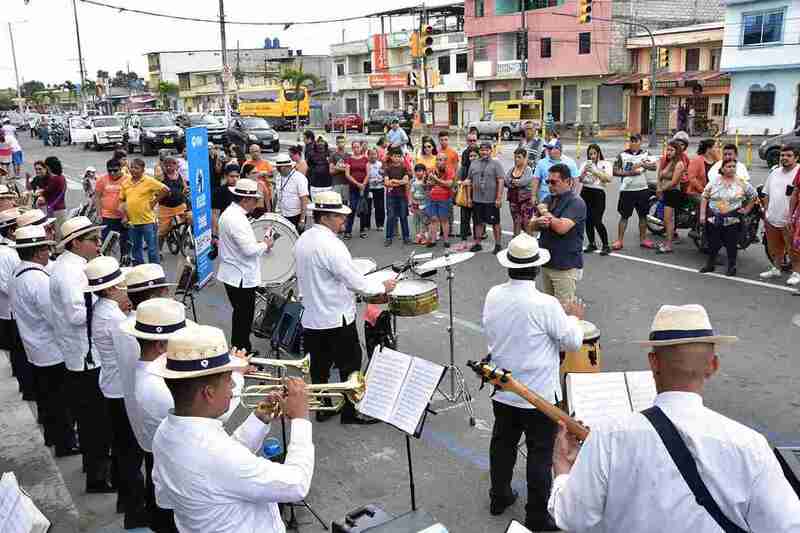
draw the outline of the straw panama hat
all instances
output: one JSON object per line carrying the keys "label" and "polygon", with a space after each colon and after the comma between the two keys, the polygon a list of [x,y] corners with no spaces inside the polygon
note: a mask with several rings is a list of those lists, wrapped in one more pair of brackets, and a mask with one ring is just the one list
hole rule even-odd
{"label": "straw panama hat", "polygon": [[341,195],[337,192],[333,191],[323,191],[313,197],[313,203],[308,204],[308,210],[315,211],[337,213],[337,214],[348,215],[351,213],[351,209],[343,204]]}
{"label": "straw panama hat", "polygon": [[726,336],[716,335],[713,330],[707,312],[703,306],[696,304],[691,304],[683,306],[663,305],[655,315],[651,327],[650,338],[645,341],[637,341],[636,344],[655,346],[677,345],[693,343],[708,343],[719,344],[736,342],[738,338],[734,336]]}
{"label": "straw panama hat", "polygon": [[14,207],[0,212],[0,228],[4,228],[15,224],[18,218],[22,213],[19,208]]}
{"label": "straw panama hat", "polygon": [[82,216],[77,216],[68,220],[61,225],[62,240],[58,244],[58,248],[64,248],[65,245],[76,238],[89,233],[102,230],[102,227],[94,224],[88,217]]}
{"label": "straw panama hat", "polygon": [[295,162],[286,154],[280,154],[273,162],[275,166],[286,166],[295,167]]}
{"label": "straw panama hat", "polygon": [[111,287],[119,285],[124,285],[125,277],[125,273],[115,258],[106,256],[98,256],[87,263],[84,270],[88,283],[83,292],[96,292]]}
{"label": "straw panama hat", "polygon": [[125,281],[128,292],[133,293],[155,288],[172,286],[176,283],[168,283],[166,279],[165,273],[161,265],[150,263],[134,266],[127,272]]}
{"label": "straw panama hat", "polygon": [[256,181],[248,178],[240,178],[234,186],[229,186],[228,188],[234,195],[242,197],[261,198],[262,194],[258,190],[258,185]]}
{"label": "straw panama hat", "polygon": [[15,249],[24,248],[46,246],[50,246],[55,244],[55,241],[49,239],[46,233],[44,226],[40,225],[20,227],[15,231],[15,242],[8,244]]}
{"label": "straw panama hat", "polygon": [[537,239],[524,232],[522,232],[511,240],[507,248],[497,253],[496,256],[501,266],[511,269],[518,269],[539,266],[546,264],[550,259],[550,254],[548,250],[539,247]]}
{"label": "straw panama hat", "polygon": [[44,212],[39,209],[32,209],[22,213],[17,220],[18,227],[21,227],[31,225],[39,225],[41,224],[46,226],[55,222],[56,218],[48,218]]}
{"label": "straw panama hat", "polygon": [[167,298],[153,298],[138,305],[134,316],[127,319],[120,324],[120,329],[125,333],[137,338],[148,340],[167,340],[170,336],[183,329],[191,327],[197,327],[195,323],[185,318],[185,308],[180,302]]}
{"label": "straw panama hat", "polygon": [[184,379],[204,376],[237,370],[245,367],[250,363],[245,359],[231,356],[225,335],[221,329],[210,326],[195,326],[178,332],[169,338],[167,346],[167,351],[154,361],[147,368],[148,372],[169,379]]}

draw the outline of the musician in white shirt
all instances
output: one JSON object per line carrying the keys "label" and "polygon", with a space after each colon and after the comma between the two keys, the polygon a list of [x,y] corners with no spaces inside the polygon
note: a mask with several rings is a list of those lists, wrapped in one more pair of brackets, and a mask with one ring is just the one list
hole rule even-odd
{"label": "musician in white shirt", "polygon": [[232,394],[231,372],[247,368],[247,360],[231,356],[222,330],[207,326],[198,326],[175,333],[168,342],[166,353],[150,365],[148,370],[164,379],[174,400],[175,408],[160,425],[153,440],[155,466],[153,474],[158,505],[173,509],[178,530],[185,533],[235,533],[247,531],[271,533],[284,533],[285,529],[277,503],[300,501],[309,491],[314,465],[314,447],[312,441],[312,426],[308,419],[308,402],[305,384],[298,378],[285,380],[287,395],[281,403],[283,413],[291,420],[291,435],[284,464],[276,463],[256,455],[270,428],[270,410],[260,406],[229,436],[218,419],[230,406]]}
{"label": "musician in white shirt", "polygon": [[292,222],[299,233],[302,233],[305,226],[305,220],[309,199],[308,178],[295,169],[295,164],[288,155],[280,154],[275,161],[275,167],[277,171],[278,182],[276,186],[277,198],[280,214]]}
{"label": "musician in white shirt", "polygon": [[[304,345],[306,352],[310,354],[310,374],[313,383],[327,383],[330,375],[330,368],[335,362],[342,380],[347,380],[350,373],[360,370],[362,354],[355,322],[356,309],[353,293],[378,294],[393,290],[396,284],[393,279],[381,283],[369,280],[358,271],[345,244],[337,238],[337,233],[341,232],[351,209],[342,204],[341,196],[333,190],[317,194],[309,207],[313,212],[314,226],[303,233],[295,245],[298,288],[303,297],[302,325],[304,329]],[[341,414],[341,423],[360,424],[373,422],[357,416],[353,405],[347,400]],[[319,422],[328,419],[333,413],[318,411],[316,417]]]}
{"label": "musician in white shirt", "polygon": [[56,342],[64,356],[67,373],[65,389],[78,423],[80,445],[86,458],[86,492],[91,493],[112,493],[117,491],[109,484],[110,469],[110,434],[107,430],[109,422],[99,384],[101,362],[96,350],[90,343],[87,327],[87,302],[92,303],[92,295],[83,292],[88,283],[84,270],[87,262],[98,255],[100,243],[99,233],[102,228],[93,224],[87,217],[79,216],[67,220],[61,227],[62,238],[57,247],[65,250],[56,261],[52,273],[50,285],[50,295],[53,308],[53,320],[56,336]]}
{"label": "musician in white shirt", "polygon": [[9,284],[9,301],[28,360],[32,365],[36,383],[38,412],[44,431],[45,446],[55,446],[56,457],[80,454],[80,449],[76,446],[74,433],[68,423],[65,398],[63,391],[66,372],[63,355],[57,346],[52,321],[52,306],[50,300],[50,276],[43,267],[49,262],[50,246],[56,243],[47,236],[44,226],[29,226],[16,229],[14,246],[19,254],[21,260],[14,269]]}
{"label": "musician in white shirt", "polygon": [[[516,380],[548,401],[555,403],[560,400],[559,351],[577,351],[582,343],[583,335],[579,320],[583,310],[581,305],[569,304],[563,307],[556,298],[538,291],[534,283],[540,267],[550,260],[549,251],[539,247],[537,239],[524,232],[510,241],[508,248],[497,254],[498,262],[508,270],[509,282],[492,287],[487,295],[483,311],[483,324],[491,360],[496,366],[511,370]],[[537,531],[555,530],[546,508],[551,481],[552,453],[556,427],[552,421],[526,401],[513,393],[499,391],[491,397],[495,419],[490,446],[490,514],[499,515],[518,498],[511,485],[520,437],[524,431],[527,448],[527,483],[526,528]],[[564,308],[576,316],[568,316]]]}
{"label": "musician in white shirt", "polygon": [[232,307],[231,346],[251,352],[250,333],[254,317],[255,297],[255,288],[261,284],[261,272],[260,257],[271,249],[273,240],[270,232],[262,236],[259,241],[247,216],[257,205],[258,201],[262,196],[258,189],[258,184],[253,180],[242,178],[233,186],[228,187],[235,198],[219,217],[219,252],[220,264],[216,278],[224,283],[225,289]]}
{"label": "musician in white shirt", "polygon": [[[779,464],[766,439],[760,434],[704,406],[702,396],[705,384],[720,368],[715,345],[737,339],[714,335],[706,310],[699,305],[665,306],[658,311],[651,328],[650,340],[641,342],[652,349],[648,356],[658,392],[654,405],[677,430],[677,438],[684,443],[709,494],[716,503],[722,516],[733,524],[724,531],[749,531],[755,533],[800,531],[800,501],[786,479]],[[724,529],[696,499],[651,421],[641,413],[633,414],[593,428],[581,448],[560,423],[554,454],[554,481],[548,507],[560,529],[577,532],[647,531],[652,533],[683,531],[698,533],[716,533]]]}

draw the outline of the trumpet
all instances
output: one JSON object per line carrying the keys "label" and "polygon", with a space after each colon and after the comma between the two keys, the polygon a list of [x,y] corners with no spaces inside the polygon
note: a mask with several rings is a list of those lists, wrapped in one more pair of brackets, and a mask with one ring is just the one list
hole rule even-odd
{"label": "trumpet", "polygon": [[[266,366],[271,366],[281,368],[285,371],[291,368],[299,370],[304,376],[310,374],[310,357],[307,353],[305,357],[299,360],[272,359],[256,357],[250,358],[250,363],[255,365]],[[256,377],[250,375],[252,374],[245,374],[245,377]],[[258,375],[262,373],[254,373]],[[255,378],[259,380],[263,378]]]}
{"label": "trumpet", "polygon": [[[306,387],[310,411],[338,411],[343,407],[347,398],[353,403],[359,402],[363,397],[366,391],[365,375],[358,371],[351,373],[346,382],[323,384],[311,384]],[[239,395],[241,405],[249,409],[263,408],[277,416],[280,414],[280,405],[267,401],[270,396],[276,393],[283,393],[285,389],[284,385],[255,385],[244,387]],[[326,400],[330,401],[331,405],[326,405]]]}

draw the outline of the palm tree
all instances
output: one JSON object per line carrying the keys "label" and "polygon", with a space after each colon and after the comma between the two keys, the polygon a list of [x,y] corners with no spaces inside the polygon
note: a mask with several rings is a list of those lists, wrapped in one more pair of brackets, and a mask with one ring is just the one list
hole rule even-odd
{"label": "palm tree", "polygon": [[159,82],[158,91],[164,105],[164,107],[169,108],[169,97],[178,93],[179,89],[178,85],[174,83],[166,81]]}
{"label": "palm tree", "polygon": [[289,83],[293,88],[295,93],[296,111],[296,130],[299,136],[300,128],[299,108],[301,99],[298,94],[303,87],[307,87],[315,85],[319,83],[319,78],[312,73],[303,71],[301,63],[297,68],[288,68],[283,71],[280,78],[281,82]]}

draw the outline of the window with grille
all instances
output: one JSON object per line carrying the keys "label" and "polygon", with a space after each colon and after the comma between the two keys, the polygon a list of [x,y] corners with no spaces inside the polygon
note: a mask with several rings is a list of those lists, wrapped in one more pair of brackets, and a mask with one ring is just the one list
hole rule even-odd
{"label": "window with grille", "polygon": [[756,85],[751,86],[748,95],[748,100],[747,115],[774,115],[775,93],[775,87],[771,84],[767,84],[763,87]]}
{"label": "window with grille", "polygon": [[540,57],[544,58],[548,58],[552,57],[552,52],[551,47],[552,43],[551,38],[542,38],[540,46]]}
{"label": "window with grille", "polygon": [[719,70],[720,66],[722,52],[722,48],[716,48],[711,50],[711,54],[710,69],[714,71]]}
{"label": "window with grille", "polygon": [[743,14],[742,19],[742,46],[749,46],[782,43],[784,20],[784,9],[777,10],[772,10],[748,13]]}
{"label": "window with grille", "polygon": [[473,45],[474,61],[489,61],[489,37],[485,36],[473,38]]}
{"label": "window with grille", "polygon": [[686,54],[685,71],[696,71],[700,70],[699,66],[700,62],[700,49],[698,48],[686,49]]}
{"label": "window with grille", "polygon": [[439,73],[442,75],[450,74],[451,61],[449,55],[448,55],[438,57],[438,65]]}
{"label": "window with grille", "polygon": [[456,55],[456,73],[466,73],[468,69],[468,57],[467,53],[460,53]]}
{"label": "window with grille", "polygon": [[474,11],[475,17],[483,17],[485,14],[484,0],[475,0],[474,3]]}
{"label": "window with grille", "polygon": [[363,64],[363,73],[367,74],[372,73],[372,68],[371,61],[364,61]]}
{"label": "window with grille", "polygon": [[525,8],[527,10],[541,9],[563,5],[564,0],[524,0]]}
{"label": "window with grille", "polygon": [[341,77],[345,75],[345,65],[342,63],[337,63],[336,66],[336,70],[337,76]]}
{"label": "window with grille", "polygon": [[578,54],[591,54],[591,32],[583,32],[579,34],[578,49]]}

